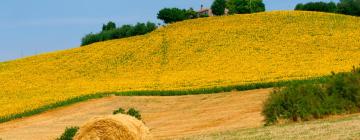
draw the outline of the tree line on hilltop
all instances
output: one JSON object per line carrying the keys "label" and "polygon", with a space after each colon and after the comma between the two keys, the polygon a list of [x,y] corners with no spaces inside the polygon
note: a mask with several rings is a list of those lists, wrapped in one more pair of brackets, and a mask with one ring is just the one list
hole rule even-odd
{"label": "tree line on hilltop", "polygon": [[[210,8],[214,16],[219,16],[227,14],[247,14],[266,11],[265,10],[265,5],[262,0],[214,0]],[[157,15],[157,18],[161,20],[165,23],[171,23],[185,20],[190,19],[200,18],[210,16],[206,13],[204,14],[200,14],[192,9],[192,8],[188,9],[172,8],[163,8],[165,9],[161,9]],[[227,9],[228,13],[225,12]]]}
{"label": "tree line on hilltop", "polygon": [[311,2],[303,4],[304,3],[300,3],[296,5],[295,10],[310,11],[326,12],[333,13],[345,14],[346,15],[360,16],[360,0],[340,0],[340,2],[339,3],[331,2],[325,3],[327,2]]}
{"label": "tree line on hilltop", "polygon": [[[123,25],[117,28],[115,23],[110,21],[102,26],[102,31],[98,33],[91,33],[82,38],[81,46],[82,46],[91,44],[97,42],[109,40],[114,39],[124,38],[139,35],[143,35],[153,31],[153,30],[157,29],[157,25],[151,22],[143,23],[138,23],[135,25]],[[265,11],[265,5],[262,0],[214,0],[210,8],[214,16],[220,16],[228,14],[247,14]],[[314,11],[336,13],[349,15],[360,16],[360,0],[340,0],[340,3],[328,2],[310,2],[304,4],[300,3],[296,5],[295,10],[310,11]],[[200,13],[191,8],[187,9],[182,9],[174,7],[175,8],[164,8],[159,11],[157,15],[157,18],[167,24],[185,20],[192,19],[200,18],[210,16],[206,13]]]}
{"label": "tree line on hilltop", "polygon": [[109,40],[113,39],[117,39],[129,37],[139,35],[143,35],[152,31],[156,29],[157,27],[157,25],[156,24],[151,22],[143,23],[138,23],[135,25],[121,25],[123,26],[117,28],[115,23],[110,21],[106,24],[103,25],[102,30],[101,32],[97,33],[91,33],[82,38],[81,46],[82,44],[82,46],[91,44],[97,42]]}
{"label": "tree line on hilltop", "polygon": [[[93,43],[107,40],[124,38],[139,35],[143,35],[152,31],[158,28],[156,24],[151,22],[143,23],[138,23],[135,25],[123,25],[118,28],[114,22],[110,21],[102,26],[102,31],[98,33],[91,33],[82,38],[81,45],[82,46],[88,45]],[[229,9],[229,14],[240,14],[260,12],[265,11],[265,6],[262,0],[215,0],[212,5],[211,9],[214,15],[220,16],[225,14],[225,9]],[[185,20],[206,17],[210,16],[208,15],[200,14],[192,8],[187,9],[173,8],[163,8],[157,13],[157,18],[161,20],[166,24]]]}

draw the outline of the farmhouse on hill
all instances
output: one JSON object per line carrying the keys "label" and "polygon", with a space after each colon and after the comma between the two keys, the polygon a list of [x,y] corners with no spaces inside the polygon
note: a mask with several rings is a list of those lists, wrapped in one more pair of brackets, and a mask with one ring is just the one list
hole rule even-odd
{"label": "farmhouse on hill", "polygon": [[[209,8],[205,8],[202,4],[200,10],[197,11],[198,16],[214,16],[214,14],[213,14],[211,9]],[[226,14],[224,15],[228,15],[229,11],[228,9],[225,9],[224,13]]]}

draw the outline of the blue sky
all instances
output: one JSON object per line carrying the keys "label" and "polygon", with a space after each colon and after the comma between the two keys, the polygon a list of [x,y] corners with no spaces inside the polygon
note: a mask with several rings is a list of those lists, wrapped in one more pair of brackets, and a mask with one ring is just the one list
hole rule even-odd
{"label": "blue sky", "polygon": [[[199,9],[201,4],[209,7],[213,0],[55,0],[1,0],[0,7],[0,62],[51,51],[67,49],[79,46],[81,38],[85,35],[91,32],[96,32],[100,31],[102,24],[108,21],[115,21],[118,25],[125,24],[133,24],[137,22],[147,22],[145,21],[160,22],[156,18],[157,11],[165,7],[169,7],[190,8]],[[311,2],[308,0],[264,0],[267,11],[276,10],[286,10],[293,9],[297,3]],[[324,1],[331,1],[329,0],[321,0]],[[332,0],[336,2],[339,0]]]}

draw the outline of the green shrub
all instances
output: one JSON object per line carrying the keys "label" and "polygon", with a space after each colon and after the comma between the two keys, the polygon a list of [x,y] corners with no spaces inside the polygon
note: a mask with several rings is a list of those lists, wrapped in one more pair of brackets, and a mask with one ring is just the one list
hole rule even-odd
{"label": "green shrub", "polygon": [[140,120],[141,120],[141,115],[139,111],[134,109],[135,108],[130,108],[127,112],[127,114],[136,118]]}
{"label": "green shrub", "polygon": [[332,96],[337,96],[351,102],[355,107],[360,108],[360,69],[355,69],[354,67],[354,70],[350,73],[342,73],[335,76],[330,80],[328,85],[327,86],[327,93]]}
{"label": "green shrub", "polygon": [[360,112],[360,69],[354,69],[352,72],[335,74],[325,83],[319,84],[308,83],[302,84],[294,83],[286,87],[274,90],[274,91],[265,103],[263,112],[262,112],[266,119],[265,120],[267,125],[273,124],[283,119],[287,120],[298,121],[305,121],[316,118],[321,118],[328,115],[342,114],[347,113]]}
{"label": "green shrub", "polygon": [[290,119],[294,121],[305,120],[312,118],[316,118],[320,117],[319,113],[317,109],[321,110],[321,106],[320,103],[322,99],[321,97],[324,96],[321,88],[315,85],[307,84],[304,85],[298,84],[292,85],[282,89],[275,90],[270,96],[266,103],[265,102],[263,113],[266,118],[266,122],[269,124],[275,123],[279,119]]}
{"label": "green shrub", "polygon": [[73,140],[73,138],[77,132],[79,128],[80,127],[68,127],[70,128],[66,128],[64,133],[60,136],[61,137],[56,139],[58,140]]}
{"label": "green shrub", "polygon": [[125,110],[122,108],[117,109],[119,110],[114,110],[113,112],[114,116],[116,114],[122,113],[120,114],[125,114]]}
{"label": "green shrub", "polygon": [[118,110],[114,110],[113,112],[114,116],[116,114],[120,114],[118,113],[122,114],[126,114],[134,117],[140,120],[141,120],[141,115],[139,111],[133,108],[130,108],[126,113],[124,109],[120,108]]}
{"label": "green shrub", "polygon": [[210,16],[207,14],[202,14],[198,16],[200,17],[198,18],[205,18]]}

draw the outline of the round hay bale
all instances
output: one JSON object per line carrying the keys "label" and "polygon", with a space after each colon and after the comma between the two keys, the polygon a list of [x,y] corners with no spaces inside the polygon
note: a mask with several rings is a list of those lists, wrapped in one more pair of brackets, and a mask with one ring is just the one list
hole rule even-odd
{"label": "round hay bale", "polygon": [[81,127],[76,135],[75,134],[74,140],[149,140],[153,139],[150,133],[148,128],[144,125],[144,123],[131,116],[120,114],[116,114],[118,115],[114,115],[102,117],[97,117],[88,121],[85,125]]}

